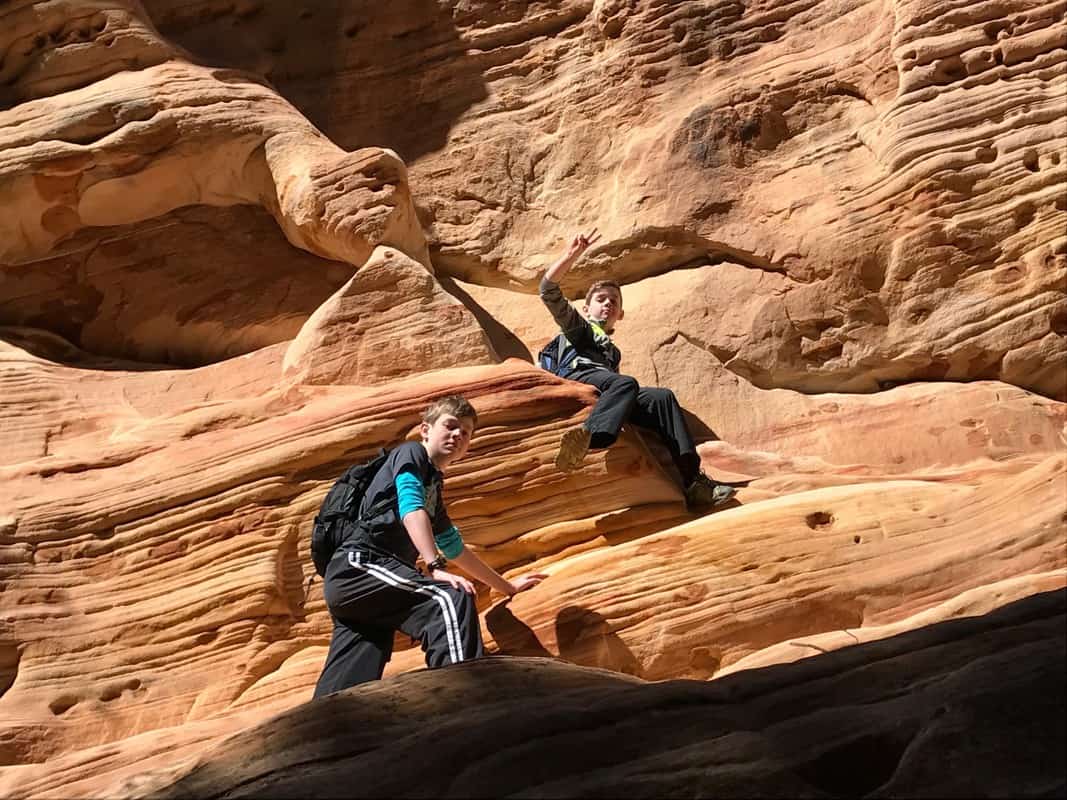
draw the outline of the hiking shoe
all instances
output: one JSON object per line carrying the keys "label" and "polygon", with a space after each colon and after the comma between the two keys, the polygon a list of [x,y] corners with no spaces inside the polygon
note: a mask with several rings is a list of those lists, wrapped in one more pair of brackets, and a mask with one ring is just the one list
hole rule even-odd
{"label": "hiking shoe", "polygon": [[592,433],[583,427],[578,427],[567,431],[563,434],[555,461],[557,468],[565,472],[570,472],[575,470],[580,466],[588,451]]}
{"label": "hiking shoe", "polygon": [[703,473],[700,473],[685,490],[685,497],[687,505],[691,509],[697,507],[716,507],[724,504],[734,497],[737,490],[733,487],[715,481]]}

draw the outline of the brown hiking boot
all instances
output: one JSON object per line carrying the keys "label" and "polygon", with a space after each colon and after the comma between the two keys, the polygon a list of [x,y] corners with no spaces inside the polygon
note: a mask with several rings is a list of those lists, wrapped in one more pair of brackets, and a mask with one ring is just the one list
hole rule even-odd
{"label": "brown hiking boot", "polygon": [[733,498],[737,490],[733,487],[715,481],[701,472],[685,490],[685,496],[687,507],[691,510],[698,508],[713,508],[724,504]]}
{"label": "brown hiking boot", "polygon": [[563,434],[555,461],[557,468],[565,472],[570,472],[575,470],[580,466],[588,451],[592,433],[583,427],[578,427],[567,431]]}

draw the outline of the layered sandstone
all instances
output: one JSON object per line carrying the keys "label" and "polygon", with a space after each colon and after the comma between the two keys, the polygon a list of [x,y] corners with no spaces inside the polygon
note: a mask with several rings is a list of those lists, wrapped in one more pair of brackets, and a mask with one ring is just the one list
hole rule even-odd
{"label": "layered sandstone", "polygon": [[[1067,271],[1067,129],[1063,112],[1067,28],[1062,0],[960,4],[937,0],[782,1],[747,5],[720,0],[680,3],[556,0],[520,4],[400,2],[372,15],[363,4],[327,2],[305,10],[270,5],[153,0],[146,5],[163,30],[204,59],[263,71],[333,139],[352,147],[388,141],[409,162],[436,267],[472,283],[530,292],[538,274],[578,226],[599,226],[605,239],[579,263],[568,288],[576,290],[605,270],[628,284],[666,272],[723,264],[694,305],[683,296],[662,304],[656,321],[761,387],[871,391],[886,381],[997,378],[1064,399],[1067,388],[1055,364],[1067,357]],[[311,62],[304,59],[309,41],[328,43]],[[237,17],[240,42],[235,48],[230,32]]]}
{"label": "layered sandstone", "polygon": [[[739,694],[782,691],[777,711],[746,700],[697,736],[684,713],[662,731],[672,744],[648,758],[647,794],[700,785],[712,793],[854,793],[879,787],[836,784],[839,760],[916,743],[914,761],[884,762],[887,792],[963,791],[972,784],[939,782],[925,765],[965,752],[953,732],[978,719],[997,733],[965,753],[975,763],[995,752],[1021,792],[1056,791],[1056,767],[1028,770],[1016,745],[1031,737],[1024,715],[921,717],[921,704],[1028,705],[1050,679],[1024,659],[1062,648],[1040,622],[1063,613],[1032,597],[1067,584],[1067,345],[1067,93],[1065,3],[1022,0],[960,5],[942,0],[783,0],[761,3],[592,0],[332,2],[298,5],[262,0],[15,0],[0,7],[0,677],[0,794],[41,797],[145,795],[182,778],[228,735],[250,729],[194,773],[174,790],[222,793],[253,742],[268,734],[285,741],[242,768],[248,784],[284,794],[302,746],[336,747],[322,726],[367,724],[367,702],[411,695],[399,714],[421,714],[448,682],[530,689],[529,704],[492,703],[470,736],[493,745],[494,715],[528,715],[544,734],[573,727],[579,706],[614,720],[636,696],[649,719],[680,697],[697,707]],[[305,708],[329,640],[330,622],[307,552],[310,521],[332,480],[349,464],[413,435],[427,401],[457,391],[472,399],[481,420],[471,451],[446,477],[452,517],[485,559],[504,572],[546,570],[548,582],[512,600],[481,594],[485,641],[499,655],[549,656],[616,675],[528,660],[410,676]],[[554,331],[535,294],[538,274],[580,226],[604,232],[564,283],[571,297],[604,273],[625,283],[624,372],[674,389],[689,413],[706,470],[741,487],[737,502],[709,517],[688,514],[665,448],[634,428],[569,476],[552,465],[559,436],[595,402],[592,388],[554,378],[527,363]],[[777,740],[789,755],[773,779],[742,769],[737,784],[692,782],[721,770],[696,755],[763,712],[795,732]],[[813,708],[844,715],[844,688],[874,670],[881,676],[852,699],[910,719],[912,737],[895,738],[869,719],[825,727]],[[556,794],[619,789],[588,761],[526,785]],[[513,761],[455,778],[456,791],[516,791]],[[390,676],[421,667],[421,653],[401,640]],[[1010,679],[971,691],[969,659]],[[614,739],[576,736],[577,752],[606,753]],[[433,727],[471,700],[449,692]],[[553,717],[544,699],[563,690],[574,701]],[[311,778],[352,769],[347,750]],[[710,684],[643,686],[641,680],[714,679]],[[894,700],[901,685],[928,692],[913,703]],[[736,750],[756,765],[765,742]]]}

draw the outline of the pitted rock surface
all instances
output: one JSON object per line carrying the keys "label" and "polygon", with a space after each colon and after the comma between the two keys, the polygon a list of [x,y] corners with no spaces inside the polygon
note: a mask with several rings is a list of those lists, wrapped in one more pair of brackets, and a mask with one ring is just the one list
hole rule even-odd
{"label": "pitted rock surface", "polygon": [[[1047,655],[1063,644],[1039,631],[1067,580],[1067,108],[1067,28],[1062,0],[958,4],[947,0],[765,0],[761,2],[616,0],[278,2],[274,0],[13,0],[0,6],[0,633],[0,796],[43,797],[294,792],[289,766],[305,746],[349,747],[326,729],[366,723],[366,700],[409,697],[400,715],[431,709],[443,731],[476,703],[452,684],[531,693],[461,723],[500,753],[449,757],[455,793],[617,794],[624,781],[637,797],[702,786],[712,795],[956,794],[1005,786],[1020,794],[1063,793],[1062,757],[1038,763],[1017,747],[1041,724],[1050,749],[1064,738]],[[483,558],[509,576],[542,569],[550,580],[508,602],[482,591],[477,602],[494,662],[423,673],[421,653],[402,638],[382,684],[307,706],[331,630],[307,549],[311,520],[331,483],[347,465],[413,436],[426,403],[451,392],[469,396],[481,419],[470,453],[447,472],[450,514]],[[711,515],[688,514],[666,448],[634,427],[569,475],[553,467],[560,435],[587,415],[596,391],[549,375],[528,363],[555,331],[536,294],[538,277],[577,231],[598,226],[603,235],[563,283],[577,303],[594,277],[624,283],[626,316],[615,333],[628,375],[673,389],[688,413],[706,472],[740,486],[736,502]],[[686,711],[652,737],[664,746],[620,772],[615,738],[582,731],[576,708],[594,708],[603,727],[636,708],[651,720],[679,699],[736,703],[693,728]],[[591,759],[520,784],[493,714],[534,716],[536,763],[553,765],[552,737]],[[351,771],[353,751],[333,751],[313,780]],[[953,784],[931,766],[956,757],[979,766]],[[718,781],[723,764],[777,764]],[[847,697],[878,710],[877,720],[849,718]],[[372,755],[396,774],[397,753],[384,744]],[[420,787],[361,783],[371,795]],[[545,698],[561,691],[574,700],[553,713]],[[869,782],[856,784],[842,764],[861,764]],[[753,713],[782,735],[752,733]],[[841,688],[877,671],[856,695]],[[775,710],[756,695],[783,691]]]}

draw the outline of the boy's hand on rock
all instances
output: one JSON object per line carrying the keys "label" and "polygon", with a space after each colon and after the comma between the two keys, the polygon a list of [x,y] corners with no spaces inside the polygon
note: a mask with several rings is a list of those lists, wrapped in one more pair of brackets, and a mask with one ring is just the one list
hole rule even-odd
{"label": "boy's hand on rock", "polygon": [[575,236],[570,245],[566,256],[571,259],[575,259],[579,256],[587,249],[600,239],[600,235],[595,227],[589,234],[579,234]]}
{"label": "boy's hand on rock", "polygon": [[530,589],[537,585],[549,576],[543,573],[534,573],[528,575],[522,576],[511,582],[513,590],[509,593],[511,596]]}
{"label": "boy's hand on rock", "polygon": [[442,569],[434,569],[430,576],[435,580],[447,583],[453,587],[464,591],[469,594],[475,594],[475,589],[472,583],[464,577],[447,572]]}

